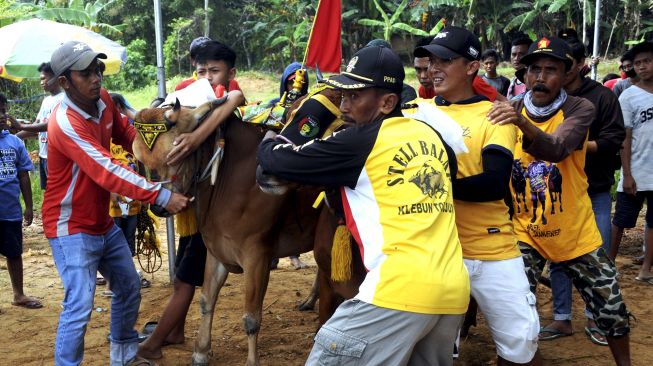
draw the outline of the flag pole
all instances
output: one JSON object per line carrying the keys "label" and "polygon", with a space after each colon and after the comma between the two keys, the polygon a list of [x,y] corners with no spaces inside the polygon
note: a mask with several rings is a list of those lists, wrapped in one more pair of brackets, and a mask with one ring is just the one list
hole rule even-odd
{"label": "flag pole", "polygon": [[[600,26],[601,0],[596,0],[595,19],[594,33],[593,52],[593,58],[598,57],[599,53],[600,28]],[[592,79],[595,80],[598,78],[598,69],[596,64],[592,64]]]}
{"label": "flag pole", "polygon": [[303,67],[305,64],[307,59],[310,43],[312,39],[314,29],[319,12],[321,4],[322,4],[322,0],[318,0],[318,4],[311,28],[306,46],[302,63]]}

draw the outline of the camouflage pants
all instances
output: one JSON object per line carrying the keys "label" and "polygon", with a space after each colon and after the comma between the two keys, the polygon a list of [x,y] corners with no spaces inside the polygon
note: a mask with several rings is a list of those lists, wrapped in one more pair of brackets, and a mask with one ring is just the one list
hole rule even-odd
{"label": "camouflage pants", "polygon": [[[603,248],[600,247],[594,251],[568,261],[558,262],[569,276],[594,317],[598,328],[603,331],[610,337],[620,337],[629,334],[629,314],[624,303],[619,285],[616,278],[617,272],[615,265],[607,256]],[[519,246],[522,253],[527,277],[531,287],[531,291],[535,293],[537,283],[542,274],[546,261],[534,248],[523,242],[519,242]]]}

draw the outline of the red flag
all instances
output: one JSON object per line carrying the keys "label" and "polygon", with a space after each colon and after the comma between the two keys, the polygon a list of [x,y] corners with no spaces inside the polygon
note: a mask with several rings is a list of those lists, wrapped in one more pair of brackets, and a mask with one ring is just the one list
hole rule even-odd
{"label": "red flag", "polygon": [[333,72],[339,72],[340,68],[342,55],[341,44],[341,0],[320,0],[307,48],[306,66],[317,67],[322,71]]}

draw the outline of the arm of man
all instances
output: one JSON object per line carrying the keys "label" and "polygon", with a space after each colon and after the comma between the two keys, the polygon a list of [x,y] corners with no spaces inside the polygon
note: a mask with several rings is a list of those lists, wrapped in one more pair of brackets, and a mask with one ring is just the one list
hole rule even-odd
{"label": "arm of man", "polygon": [[129,169],[113,161],[108,150],[97,141],[92,131],[83,125],[74,127],[65,115],[65,111],[60,111],[57,117],[58,123],[50,126],[48,132],[50,141],[58,146],[60,150],[97,184],[105,190],[145,202],[152,203],[168,208],[168,212],[174,213],[183,208],[188,199],[182,195],[173,193],[157,184],[152,183]]}
{"label": "arm of man", "polygon": [[179,135],[173,142],[174,147],[167,156],[168,161],[168,165],[176,165],[192,152],[196,150],[205,139],[213,133],[218,127],[222,123],[232,114],[236,107],[242,105],[245,101],[243,93],[238,90],[228,92],[228,97],[224,104],[217,108],[192,132]]}
{"label": "arm of man", "polygon": [[623,171],[623,180],[622,185],[625,193],[635,195],[637,191],[637,186],[632,174],[631,167],[632,145],[632,132],[636,117],[635,110],[626,96],[618,98],[622,114],[624,126],[625,126],[625,138],[623,143],[623,147],[621,151],[621,159]]}
{"label": "arm of man", "polygon": [[597,153],[607,157],[612,157],[620,150],[625,136],[624,122],[622,113],[618,99],[610,92],[606,89],[602,99],[599,100],[597,111],[597,121],[603,122],[598,135],[594,140],[588,141],[587,149],[588,153]]}
{"label": "arm of man", "polygon": [[523,101],[503,102],[496,102],[487,116],[491,123],[500,124],[513,124],[519,128],[523,134],[522,146],[524,151],[540,159],[556,163],[561,161],[584,143],[590,126],[594,118],[595,110],[592,103],[582,98],[568,97],[573,99],[568,99],[562,107],[565,119],[551,134],[544,132],[523,116],[521,112]]}
{"label": "arm of man", "polygon": [[25,210],[23,214],[24,218],[23,226],[28,226],[32,224],[33,218],[33,203],[32,194],[31,183],[28,171],[18,171],[19,179],[19,183],[21,192],[25,205]]}
{"label": "arm of man", "polygon": [[354,126],[338,132],[323,140],[317,139],[300,146],[281,142],[267,135],[268,138],[263,140],[259,147],[257,155],[260,167],[267,173],[294,182],[302,184],[335,187],[342,186],[355,187],[368,155],[372,148],[379,128],[376,124],[362,126]]}
{"label": "arm of man", "polygon": [[17,159],[15,165],[18,172],[19,185],[25,205],[25,210],[23,214],[24,220],[23,224],[27,226],[31,225],[33,218],[33,202],[31,184],[29,175],[29,171],[33,170],[33,165],[25,146],[21,143],[19,148],[17,151]]}
{"label": "arm of man", "polygon": [[513,160],[511,155],[503,150],[490,148],[483,151],[482,155],[483,172],[479,174],[453,180],[453,188],[454,198],[458,200],[474,202],[489,202],[503,199],[506,195],[509,189],[509,183]]}
{"label": "arm of man", "polygon": [[631,167],[632,141],[632,128],[626,128],[625,131],[626,136],[623,143],[623,148],[621,151],[621,160],[623,171],[623,180],[622,184],[624,192],[628,194],[635,195],[637,191],[636,183],[632,175]]}
{"label": "arm of man", "polygon": [[42,132],[46,132],[48,124],[46,120],[46,122],[28,124],[26,123],[17,123],[16,129],[22,131],[34,133]]}

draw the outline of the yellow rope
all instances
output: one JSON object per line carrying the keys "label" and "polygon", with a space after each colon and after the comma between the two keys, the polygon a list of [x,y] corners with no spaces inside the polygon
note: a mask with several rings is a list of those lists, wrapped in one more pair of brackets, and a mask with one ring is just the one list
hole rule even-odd
{"label": "yellow rope", "polygon": [[198,232],[197,221],[195,215],[194,209],[190,207],[182,211],[177,214],[176,217],[177,230],[180,236],[189,236],[194,234]]}
{"label": "yellow rope", "polygon": [[335,282],[345,282],[352,278],[352,253],[350,241],[351,236],[345,225],[338,225],[334,234],[333,243],[331,254],[331,279]]}

